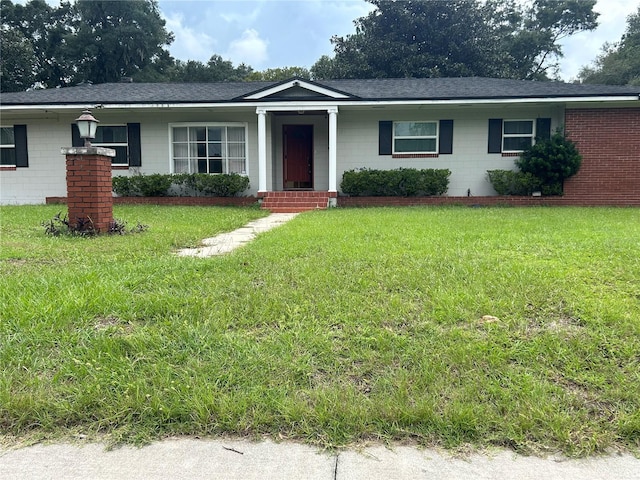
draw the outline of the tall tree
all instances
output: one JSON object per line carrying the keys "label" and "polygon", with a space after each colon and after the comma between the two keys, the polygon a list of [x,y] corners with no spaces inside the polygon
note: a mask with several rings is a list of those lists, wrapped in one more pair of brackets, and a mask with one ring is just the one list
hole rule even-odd
{"label": "tall tree", "polygon": [[597,0],[535,0],[531,6],[524,10],[523,21],[515,36],[511,52],[514,59],[521,58],[526,60],[520,63],[517,76],[521,78],[540,79],[547,79],[549,71],[558,71],[558,65],[557,60],[564,55],[560,44],[561,40],[578,32],[596,29],[598,13],[592,10]]}
{"label": "tall tree", "polygon": [[160,14],[156,0],[119,1],[111,0],[77,0],[76,5],[80,19],[77,32],[70,40],[70,47],[74,57],[80,60],[79,69],[85,80],[98,83],[119,81],[123,77],[133,77],[159,60],[162,56],[165,47],[173,41],[173,35],[166,30],[165,23]]}
{"label": "tall tree", "polygon": [[[13,74],[16,81],[15,88],[29,87],[35,85],[46,87],[64,86],[73,82],[75,75],[75,64],[69,56],[67,40],[72,33],[78,20],[73,7],[69,2],[61,2],[58,7],[51,7],[43,0],[32,0],[23,5],[14,3],[10,0],[2,0],[0,8],[3,50],[3,56],[9,52],[4,49],[12,45],[13,40],[22,38],[31,46],[32,54],[25,51],[30,49],[26,44],[23,48],[15,45],[17,58],[6,57],[3,63],[3,68],[11,63],[23,73],[21,78]],[[28,61],[31,65],[16,65],[22,61]],[[3,80],[3,91],[10,87]],[[12,74],[5,71],[6,81]]]}
{"label": "tall tree", "polygon": [[[31,0],[23,5],[14,3],[10,0],[1,0],[1,9],[3,44],[3,68],[8,68],[9,62],[21,64],[13,69],[24,73],[11,76],[6,69],[3,75],[2,89],[22,89],[26,86],[58,87],[89,81],[94,83],[113,82],[127,76],[148,80],[162,80],[174,62],[165,48],[173,39],[173,35],[167,31],[155,0],[120,1],[110,0],[77,0],[74,4],[63,0],[58,7],[49,6],[44,0]],[[23,38],[30,40],[21,48],[14,40]],[[16,54],[7,55],[10,47]],[[29,53],[29,42],[34,54]]]}
{"label": "tall tree", "polygon": [[628,85],[640,85],[640,6],[638,11],[627,18],[627,27],[620,41],[614,45],[604,44],[603,52],[596,60],[593,66],[583,67],[579,75],[580,80],[585,83]]}
{"label": "tall tree", "polygon": [[563,54],[559,42],[565,36],[581,31],[595,28],[597,15],[593,10],[596,0],[532,0],[525,6],[515,0],[453,0],[449,1],[429,0],[366,0],[377,7],[370,14],[355,21],[356,33],[343,37],[333,37],[335,58],[322,58],[311,68],[314,78],[481,76],[530,79],[546,79],[557,65],[556,60]]}
{"label": "tall tree", "polygon": [[19,30],[0,30],[2,37],[2,42],[0,42],[0,91],[7,92],[23,91],[33,86],[35,82],[35,76],[33,66],[35,62],[34,50],[30,40],[26,39]]}

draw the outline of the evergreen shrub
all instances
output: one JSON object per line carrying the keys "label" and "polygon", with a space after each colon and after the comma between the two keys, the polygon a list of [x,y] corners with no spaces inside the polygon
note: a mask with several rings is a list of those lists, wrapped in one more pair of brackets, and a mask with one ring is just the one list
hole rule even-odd
{"label": "evergreen shrub", "polygon": [[341,183],[341,189],[343,193],[353,196],[396,196],[405,197],[442,195],[447,191],[451,172],[447,169],[422,169],[402,168],[391,170],[364,169],[345,171]]}

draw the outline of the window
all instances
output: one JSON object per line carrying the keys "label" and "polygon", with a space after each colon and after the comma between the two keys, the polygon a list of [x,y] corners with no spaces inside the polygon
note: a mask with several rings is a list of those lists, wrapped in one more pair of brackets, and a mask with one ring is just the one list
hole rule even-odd
{"label": "window", "polygon": [[505,120],[498,118],[490,118],[488,122],[488,153],[501,153],[505,156],[516,156],[527,147],[531,146],[534,142],[542,140],[548,140],[551,136],[551,129],[552,119],[548,117],[541,117],[534,120]]}
{"label": "window", "polygon": [[503,143],[502,152],[519,152],[532,145],[534,137],[534,122],[531,120],[504,120],[503,125],[503,130],[502,141]]}
{"label": "window", "polygon": [[246,124],[206,124],[204,125],[174,125],[171,132],[173,169],[174,173],[234,173],[245,174],[247,170],[246,163]]}
{"label": "window", "polygon": [[437,153],[438,137],[438,122],[394,122],[393,127],[393,153],[408,154],[431,153]]}
{"label": "window", "polygon": [[18,168],[29,166],[28,158],[27,129],[27,125],[14,125],[12,126],[0,126],[0,168],[12,170]]}
{"label": "window", "polygon": [[92,146],[109,148],[115,150],[116,156],[112,158],[112,165],[117,166],[126,166],[129,164],[128,159],[129,155],[128,150],[128,144],[127,125],[119,125],[117,126],[98,126],[97,129],[95,138],[91,142]]}
{"label": "window", "polygon": [[[453,140],[454,120],[440,120],[436,122],[410,122],[404,121],[394,122],[390,120],[380,120],[378,124],[378,155],[390,155],[394,158],[414,158],[437,157],[441,155],[453,154]],[[502,129],[500,125],[500,135]]]}
{"label": "window", "polygon": [[16,166],[16,153],[15,144],[14,127],[0,127],[0,166]]}
{"label": "window", "polygon": [[[116,156],[112,158],[112,165],[117,168],[138,167],[142,165],[141,144],[141,134],[140,123],[128,123],[125,125],[99,125],[96,132],[96,136],[91,142],[93,146],[109,148],[115,150]],[[77,124],[71,124],[72,144],[73,147],[84,147],[84,140],[80,138]]]}

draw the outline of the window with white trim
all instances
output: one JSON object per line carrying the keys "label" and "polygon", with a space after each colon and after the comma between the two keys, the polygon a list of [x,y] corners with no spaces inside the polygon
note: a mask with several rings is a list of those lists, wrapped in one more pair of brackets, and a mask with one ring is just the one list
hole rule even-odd
{"label": "window with white trim", "polygon": [[187,125],[173,124],[171,128],[172,154],[173,169],[174,173],[232,173],[247,174],[247,165],[246,124],[213,124]]}
{"label": "window with white trim", "polygon": [[0,166],[16,166],[16,155],[14,127],[0,127]]}
{"label": "window with white trim", "polygon": [[438,152],[438,122],[432,121],[402,121],[393,123],[393,154],[429,154]]}
{"label": "window with white trim", "polygon": [[512,152],[520,152],[532,145],[535,137],[534,126],[534,120],[503,120],[503,138],[502,151],[507,153]]}
{"label": "window with white trim", "polygon": [[116,156],[112,158],[112,165],[117,166],[125,166],[129,164],[128,143],[128,133],[126,125],[100,125],[97,127],[95,139],[91,141],[92,146],[109,148],[115,150]]}

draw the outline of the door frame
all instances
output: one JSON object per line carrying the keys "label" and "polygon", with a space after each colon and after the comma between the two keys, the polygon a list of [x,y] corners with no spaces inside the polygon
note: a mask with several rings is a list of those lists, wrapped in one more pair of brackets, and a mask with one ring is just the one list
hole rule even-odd
{"label": "door frame", "polygon": [[[313,190],[314,186],[314,124],[304,124],[290,123],[282,125],[282,172],[283,190]],[[300,127],[306,127],[310,133],[308,145],[309,151],[309,161],[308,165],[309,171],[309,186],[301,187],[299,186],[287,187],[287,170],[288,166],[287,143],[287,128],[291,127],[295,128]]]}

